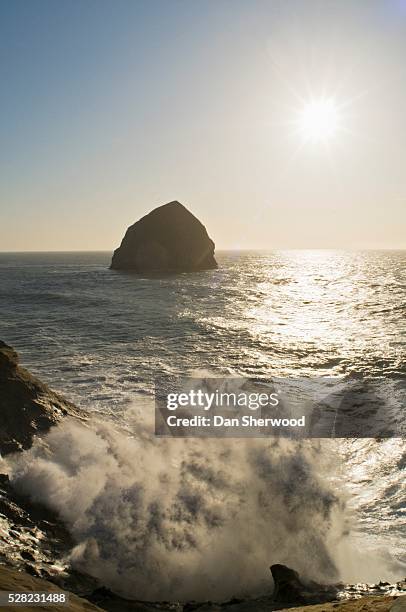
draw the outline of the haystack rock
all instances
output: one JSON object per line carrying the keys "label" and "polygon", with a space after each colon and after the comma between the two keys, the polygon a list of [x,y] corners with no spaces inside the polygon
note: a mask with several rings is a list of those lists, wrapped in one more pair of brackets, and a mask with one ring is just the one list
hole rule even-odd
{"label": "haystack rock", "polygon": [[132,270],[136,272],[156,271],[173,272],[190,272],[217,268],[217,263],[214,257],[214,243],[210,238],[203,224],[178,201],[174,201],[155,209],[128,228],[119,248],[114,251],[111,265],[111,269]]}

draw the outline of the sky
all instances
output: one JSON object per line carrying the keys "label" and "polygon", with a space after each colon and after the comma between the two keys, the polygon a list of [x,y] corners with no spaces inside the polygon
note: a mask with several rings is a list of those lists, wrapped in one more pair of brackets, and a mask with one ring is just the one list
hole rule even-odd
{"label": "sky", "polygon": [[[118,246],[127,227],[155,207],[177,198],[205,224],[218,249],[353,248],[406,248],[406,0],[204,0],[0,0],[0,207],[0,251],[112,250]],[[329,104],[334,110],[320,127],[320,121]],[[315,137],[318,128],[324,130],[320,138]]]}

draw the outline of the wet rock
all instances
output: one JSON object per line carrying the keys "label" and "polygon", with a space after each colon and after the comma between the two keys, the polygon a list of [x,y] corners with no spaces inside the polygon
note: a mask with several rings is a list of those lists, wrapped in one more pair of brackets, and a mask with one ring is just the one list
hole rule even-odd
{"label": "wet rock", "polygon": [[313,604],[331,601],[335,600],[339,589],[339,585],[325,585],[319,584],[313,581],[305,581],[301,579],[296,571],[282,564],[273,564],[270,568],[274,582],[274,586],[273,601],[282,603],[299,604]]}
{"label": "wet rock", "polygon": [[281,564],[273,564],[270,568],[274,582],[274,588],[273,599],[277,602],[292,602],[305,603],[305,601],[302,594],[305,589],[304,585],[300,580],[299,575],[296,571]]}
{"label": "wet rock", "polygon": [[83,573],[77,572],[67,564],[66,559],[75,543],[65,526],[50,510],[19,495],[11,489],[0,491],[1,498],[4,502],[0,509],[0,538],[1,562],[19,571],[23,570],[31,575],[43,577],[64,589],[85,595],[92,592],[98,585],[97,580]]}
{"label": "wet rock", "polygon": [[11,347],[7,345],[7,344],[0,340],[0,370],[4,368],[5,369],[15,369],[18,364],[18,355],[16,351]]}
{"label": "wet rock", "polygon": [[69,414],[78,416],[78,411],[72,404],[50,389],[43,383],[19,365],[16,351],[0,340],[0,455],[4,456],[12,452],[29,448],[35,435],[46,432],[63,417]]}
{"label": "wet rock", "polygon": [[214,257],[214,242],[210,239],[204,226],[199,220],[178,201],[174,201],[155,209],[128,228],[120,246],[113,254],[111,268],[121,270],[132,270],[136,272],[190,272],[217,268],[217,263]]}
{"label": "wet rock", "polygon": [[36,559],[34,555],[29,551],[27,550],[23,550],[21,553],[21,557],[27,561],[34,562],[36,561]]}

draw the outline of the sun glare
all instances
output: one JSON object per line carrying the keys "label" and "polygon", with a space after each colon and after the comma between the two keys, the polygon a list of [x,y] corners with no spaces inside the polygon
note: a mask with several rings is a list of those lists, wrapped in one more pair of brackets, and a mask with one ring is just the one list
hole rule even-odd
{"label": "sun glare", "polygon": [[311,142],[321,142],[331,140],[336,134],[340,125],[340,116],[338,107],[334,100],[330,98],[321,98],[306,103],[299,115],[297,122],[299,131],[305,140]]}

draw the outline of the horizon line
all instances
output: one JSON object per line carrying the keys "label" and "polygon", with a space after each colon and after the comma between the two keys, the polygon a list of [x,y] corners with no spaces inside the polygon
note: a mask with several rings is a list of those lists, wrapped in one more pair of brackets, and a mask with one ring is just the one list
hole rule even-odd
{"label": "horizon line", "polygon": [[[406,247],[278,247],[274,248],[256,247],[245,247],[243,248],[224,248],[214,249],[218,253],[225,252],[260,251],[264,252],[281,251],[347,251],[351,252],[362,251],[402,251],[406,250]],[[64,249],[62,250],[0,250],[0,254],[27,254],[76,253],[113,253],[115,249],[78,249],[68,250]]]}

